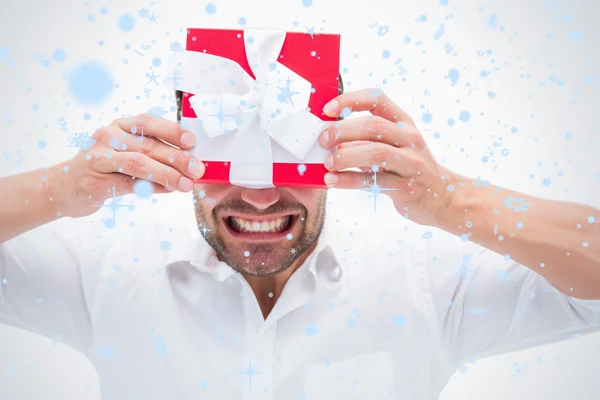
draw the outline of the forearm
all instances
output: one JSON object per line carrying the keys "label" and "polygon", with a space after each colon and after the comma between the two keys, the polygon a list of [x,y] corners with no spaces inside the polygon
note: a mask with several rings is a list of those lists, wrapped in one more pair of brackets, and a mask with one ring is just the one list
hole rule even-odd
{"label": "forearm", "polygon": [[458,177],[453,182],[452,199],[447,209],[439,219],[438,227],[459,236],[467,235],[469,240],[503,255],[509,255],[512,259],[544,276],[560,291],[574,297],[585,299],[600,299],[600,222],[600,211],[592,207],[573,203],[546,200],[501,188],[470,179]]}
{"label": "forearm", "polygon": [[0,244],[23,233],[57,219],[60,215],[49,188],[49,184],[54,168],[41,169],[17,175],[0,178]]}

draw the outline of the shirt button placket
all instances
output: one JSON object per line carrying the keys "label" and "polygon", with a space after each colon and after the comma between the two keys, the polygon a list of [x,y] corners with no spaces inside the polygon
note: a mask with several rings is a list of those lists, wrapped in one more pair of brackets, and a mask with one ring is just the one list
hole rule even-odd
{"label": "shirt button placket", "polygon": [[274,351],[274,345],[276,329],[276,323],[272,323],[267,329],[261,332],[261,327],[265,323],[255,298],[249,286],[244,285],[246,289],[244,293],[246,336],[247,349],[244,360],[243,377],[243,400],[273,400],[273,395],[274,377],[273,373]]}
{"label": "shirt button placket", "polygon": [[274,323],[270,328],[251,339],[246,354],[246,362],[243,391],[245,400],[271,400],[273,396],[274,377],[273,373],[274,351],[274,343],[276,327]]}

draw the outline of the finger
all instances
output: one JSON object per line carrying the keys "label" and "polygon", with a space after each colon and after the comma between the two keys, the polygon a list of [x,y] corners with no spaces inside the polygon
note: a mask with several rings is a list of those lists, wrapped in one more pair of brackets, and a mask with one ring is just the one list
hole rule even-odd
{"label": "finger", "polygon": [[192,155],[187,151],[169,145],[159,140],[152,137],[144,137],[125,134],[119,141],[117,148],[129,152],[137,152],[145,155],[157,161],[162,164],[171,166],[183,174],[193,179],[199,179],[205,174],[205,166],[203,162]]}
{"label": "finger", "polygon": [[397,148],[381,143],[370,143],[372,144],[339,149],[334,153],[328,156],[325,161],[325,167],[330,171],[335,172],[351,168],[357,168],[364,169],[371,168],[380,169],[387,172],[391,172],[401,176],[412,176],[417,172],[418,168],[422,163],[411,154],[407,149],[401,148]]}
{"label": "finger", "polygon": [[336,122],[328,126],[320,135],[319,140],[322,146],[327,147],[334,146],[342,143],[358,141],[379,142],[398,147],[414,146],[422,149],[425,145],[424,139],[420,133],[414,126],[407,124],[403,124],[399,126],[381,117],[370,115]]}
{"label": "finger", "polygon": [[120,173],[132,177],[151,181],[163,186],[184,192],[187,192],[193,189],[194,184],[192,180],[182,174],[177,170],[167,165],[162,164],[155,160],[143,154],[132,152],[115,152],[110,154],[110,157],[104,157],[96,162],[96,169],[102,173]]}
{"label": "finger", "polygon": [[[119,173],[111,173],[111,180],[114,184],[115,194],[117,196],[122,196],[137,192],[136,191],[136,184],[143,180],[139,179],[133,179],[133,177]],[[151,186],[151,190],[148,196],[158,194],[172,193],[175,189],[172,187],[168,188],[162,185],[155,182],[148,182]]]}
{"label": "finger", "polygon": [[323,112],[330,117],[347,116],[345,115],[348,111],[352,112],[369,111],[374,115],[379,116],[395,123],[400,122],[415,125],[411,117],[390,99],[378,88],[366,89],[358,91],[348,92],[340,95],[325,105]]}
{"label": "finger", "polygon": [[339,144],[338,147],[339,148],[344,148],[357,146],[361,145],[370,144],[370,142],[368,141],[353,141],[351,142],[344,142]]}
{"label": "finger", "polygon": [[387,192],[400,190],[406,186],[406,179],[391,173],[381,171],[376,174],[363,172],[349,171],[341,172],[330,172],[325,175],[325,182],[330,188],[349,189],[363,189],[367,191],[380,190],[383,195]]}
{"label": "finger", "polygon": [[195,143],[195,137],[193,133],[186,131],[176,122],[161,118],[157,118],[148,114],[141,114],[136,116],[121,118],[114,121],[113,124],[125,131],[137,135],[154,137],[181,148],[188,149],[193,147]]}

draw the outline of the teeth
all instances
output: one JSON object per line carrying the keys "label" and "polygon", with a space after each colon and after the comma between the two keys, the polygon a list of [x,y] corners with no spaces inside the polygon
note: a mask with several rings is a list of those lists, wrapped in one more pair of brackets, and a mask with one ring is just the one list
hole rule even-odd
{"label": "teeth", "polygon": [[230,217],[229,220],[230,225],[236,230],[240,232],[280,232],[286,229],[289,225],[291,221],[291,216],[288,216],[280,218],[266,221],[262,221],[248,220],[240,218],[234,217]]}

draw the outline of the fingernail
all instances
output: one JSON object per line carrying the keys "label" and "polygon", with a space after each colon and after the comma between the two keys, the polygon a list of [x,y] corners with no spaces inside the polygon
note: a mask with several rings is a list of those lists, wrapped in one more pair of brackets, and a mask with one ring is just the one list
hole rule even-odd
{"label": "fingernail", "polygon": [[198,178],[202,177],[205,171],[205,167],[203,163],[202,162],[198,162],[194,160],[190,160],[188,167],[188,172],[193,176],[197,178]]}
{"label": "fingernail", "polygon": [[320,141],[323,146],[327,146],[329,143],[329,130],[327,129],[320,134]]}
{"label": "fingernail", "polygon": [[324,176],[324,180],[326,184],[334,184],[338,182],[338,176],[332,173],[328,173]]}
{"label": "fingernail", "polygon": [[194,186],[194,184],[192,180],[186,177],[181,177],[179,183],[179,187],[181,190],[186,192],[192,190]]}
{"label": "fingernail", "polygon": [[332,168],[334,163],[333,156],[331,155],[329,155],[326,159],[324,164],[327,169],[331,169]]}
{"label": "fingernail", "polygon": [[194,146],[196,140],[194,135],[190,132],[184,132],[181,137],[181,144],[186,147],[190,147]]}
{"label": "fingernail", "polygon": [[334,115],[338,109],[338,101],[336,100],[332,100],[324,106],[323,111],[326,115],[331,116],[336,116]]}
{"label": "fingernail", "polygon": [[173,192],[174,190],[174,188],[170,186],[164,186],[165,190],[167,190],[169,192]]}

